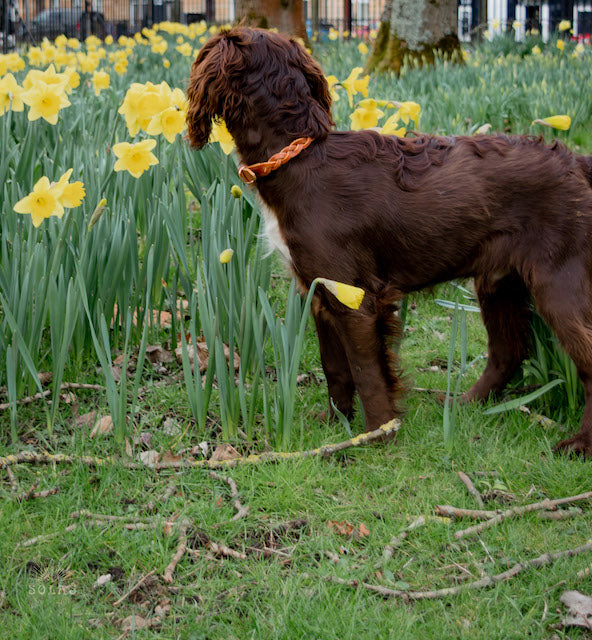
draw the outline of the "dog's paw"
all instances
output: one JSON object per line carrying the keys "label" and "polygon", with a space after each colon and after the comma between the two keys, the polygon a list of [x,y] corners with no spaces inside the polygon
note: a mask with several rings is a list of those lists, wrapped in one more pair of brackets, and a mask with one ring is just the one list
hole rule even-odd
{"label": "dog's paw", "polygon": [[576,436],[560,441],[554,448],[555,453],[564,453],[570,456],[580,456],[590,460],[592,460],[592,439],[586,435],[577,434]]}

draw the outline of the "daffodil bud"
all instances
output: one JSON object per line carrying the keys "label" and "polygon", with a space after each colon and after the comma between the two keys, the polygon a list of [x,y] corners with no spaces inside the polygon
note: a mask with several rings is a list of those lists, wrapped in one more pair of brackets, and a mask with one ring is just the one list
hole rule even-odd
{"label": "daffodil bud", "polygon": [[557,116],[552,116],[542,119],[535,119],[532,124],[538,124],[549,127],[561,130],[569,130],[571,123],[571,118],[567,115],[555,115]]}
{"label": "daffodil bud", "polygon": [[341,303],[350,308],[355,309],[359,308],[364,298],[365,292],[362,288],[328,279],[320,277],[315,280],[324,285]]}
{"label": "daffodil bud", "polygon": [[95,209],[92,214],[87,228],[89,232],[100,218],[107,204],[107,200],[104,198],[100,200],[100,201]]}
{"label": "daffodil bud", "polygon": [[234,253],[233,249],[229,248],[227,248],[220,253],[219,258],[221,264],[225,264],[229,262],[232,258]]}
{"label": "daffodil bud", "polygon": [[233,197],[239,199],[242,195],[242,189],[237,185],[233,185],[231,188],[231,193]]}

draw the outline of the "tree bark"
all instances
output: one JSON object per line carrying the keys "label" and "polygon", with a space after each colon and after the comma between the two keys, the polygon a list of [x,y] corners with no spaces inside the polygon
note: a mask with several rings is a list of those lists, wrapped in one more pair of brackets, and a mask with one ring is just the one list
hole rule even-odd
{"label": "tree bark", "polygon": [[457,0],[386,0],[376,40],[366,67],[366,72],[392,70],[399,74],[404,65],[419,66],[426,64],[433,64],[437,56],[460,62],[462,61],[461,49],[457,34],[458,14]]}
{"label": "tree bark", "polygon": [[242,24],[264,28],[275,28],[284,33],[301,38],[307,42],[307,37],[304,17],[303,0],[236,0],[235,6],[237,20]]}

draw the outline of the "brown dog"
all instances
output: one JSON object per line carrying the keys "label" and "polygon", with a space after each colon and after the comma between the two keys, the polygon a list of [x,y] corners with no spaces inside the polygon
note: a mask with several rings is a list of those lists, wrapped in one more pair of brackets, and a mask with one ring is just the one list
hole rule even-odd
{"label": "brown dog", "polygon": [[305,289],[318,275],[361,287],[367,292],[360,310],[350,310],[319,286],[313,310],[330,397],[344,414],[351,415],[354,391],[358,391],[366,416],[366,428],[370,431],[397,415],[396,400],[401,388],[389,344],[400,332],[394,312],[398,300],[405,294],[452,278],[473,277],[488,335],[488,361],[482,376],[462,398],[483,400],[503,388],[528,352],[532,300],[577,366],[587,399],[579,434],[558,444],[558,448],[592,456],[592,158],[575,155],[559,142],[549,146],[533,138],[496,136],[395,138],[370,131],[333,131],[330,93],[321,69],[299,44],[281,35],[261,30],[237,27],[216,35],[204,45],[192,67],[189,87],[188,138],[197,149],[209,141],[212,117],[223,118],[236,143],[239,155],[247,165],[263,162],[301,136],[314,139],[309,147],[255,183],[263,202],[270,235]]}

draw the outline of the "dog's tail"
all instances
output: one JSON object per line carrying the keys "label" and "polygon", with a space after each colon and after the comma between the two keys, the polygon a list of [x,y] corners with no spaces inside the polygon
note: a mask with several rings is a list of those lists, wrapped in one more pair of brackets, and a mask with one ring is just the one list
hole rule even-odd
{"label": "dog's tail", "polygon": [[577,156],[577,160],[580,167],[590,186],[592,186],[592,156],[582,156]]}

